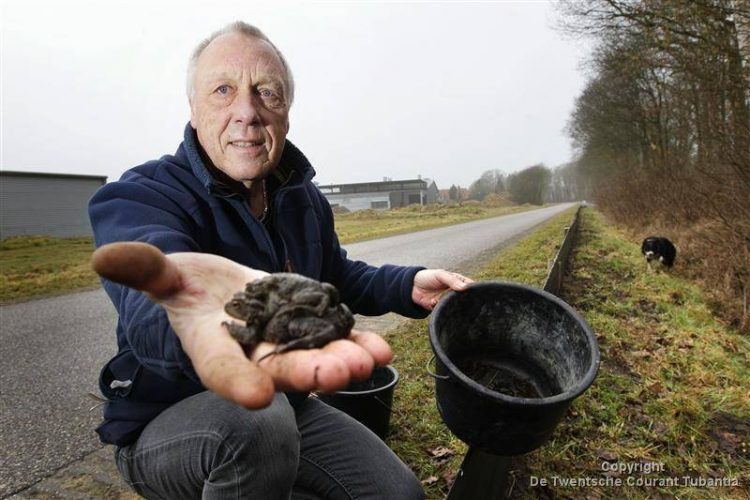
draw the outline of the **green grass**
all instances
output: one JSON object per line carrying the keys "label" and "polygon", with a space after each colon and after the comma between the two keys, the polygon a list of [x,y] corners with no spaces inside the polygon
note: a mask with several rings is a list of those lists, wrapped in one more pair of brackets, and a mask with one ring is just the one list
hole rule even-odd
{"label": "green grass", "polygon": [[98,278],[91,268],[89,262],[94,247],[92,238],[58,238],[37,236],[13,237],[0,241],[0,302],[12,301],[67,292],[85,287],[96,286],[99,282]]}
{"label": "green grass", "polygon": [[[609,225],[592,209],[584,209],[579,244],[574,252],[572,266],[561,296],[585,317],[599,338],[602,362],[598,378],[589,390],[575,402],[547,445],[514,460],[511,470],[514,498],[750,498],[750,459],[750,339],[736,333],[713,317],[701,290],[679,275],[679,271],[648,274],[637,244]],[[466,451],[465,445],[451,436],[441,421],[434,402],[434,385],[425,368],[431,356],[426,321],[409,321],[387,336],[397,355],[393,363],[403,376],[396,389],[390,446],[410,465],[424,483],[429,499],[444,498]],[[570,215],[566,213],[501,254],[474,278],[517,281],[540,287]],[[604,478],[603,463],[628,464],[647,462],[663,464],[664,472],[618,474],[624,486],[579,488],[559,486],[530,487],[530,478]],[[637,486],[626,482],[669,477],[736,478],[740,486],[731,488]],[[433,456],[444,447],[449,450],[448,459]]]}

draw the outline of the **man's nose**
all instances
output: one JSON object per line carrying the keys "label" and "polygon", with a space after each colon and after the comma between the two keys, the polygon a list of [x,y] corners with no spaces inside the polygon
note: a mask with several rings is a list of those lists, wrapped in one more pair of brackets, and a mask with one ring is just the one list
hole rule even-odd
{"label": "man's nose", "polygon": [[255,125],[260,123],[259,104],[256,99],[256,96],[251,92],[242,92],[238,94],[232,105],[233,121],[250,125]]}

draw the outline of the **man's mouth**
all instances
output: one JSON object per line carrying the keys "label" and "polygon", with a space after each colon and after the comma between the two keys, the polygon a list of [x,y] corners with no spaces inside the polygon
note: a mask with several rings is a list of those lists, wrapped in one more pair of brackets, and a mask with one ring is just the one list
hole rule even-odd
{"label": "man's mouth", "polygon": [[265,142],[261,140],[235,140],[228,143],[234,147],[243,148],[252,148],[262,146]]}

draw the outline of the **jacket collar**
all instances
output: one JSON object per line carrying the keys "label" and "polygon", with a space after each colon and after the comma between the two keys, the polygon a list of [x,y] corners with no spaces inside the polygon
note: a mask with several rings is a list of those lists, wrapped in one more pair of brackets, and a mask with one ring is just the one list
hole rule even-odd
{"label": "jacket collar", "polygon": [[[289,185],[302,184],[309,181],[314,177],[316,172],[302,152],[287,139],[286,139],[279,165],[271,172],[268,179],[275,189]],[[226,195],[233,193],[228,186],[213,176],[205,164],[201,154],[201,148],[198,141],[196,132],[188,121],[184,131],[184,139],[180,149],[184,150],[185,157],[194,175],[205,187],[211,193]],[[180,156],[179,149],[176,156]]]}

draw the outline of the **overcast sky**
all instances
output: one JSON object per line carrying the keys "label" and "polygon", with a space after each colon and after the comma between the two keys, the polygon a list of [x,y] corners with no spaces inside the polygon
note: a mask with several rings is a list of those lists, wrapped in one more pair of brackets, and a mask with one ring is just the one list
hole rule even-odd
{"label": "overcast sky", "polygon": [[571,159],[571,147],[563,128],[585,80],[580,65],[585,49],[553,30],[554,14],[549,2],[405,2],[159,1],[3,0],[0,14],[2,39],[0,66],[2,79],[1,168],[7,170],[106,175],[112,182],[126,169],[176,150],[190,114],[184,89],[187,57],[198,42],[233,20],[244,20],[261,28],[287,56],[296,81],[296,98],[291,110],[289,139],[303,150],[315,167],[320,184],[427,177],[435,179],[439,187],[467,186],[485,170],[497,168],[509,173],[540,162],[552,168]]}

